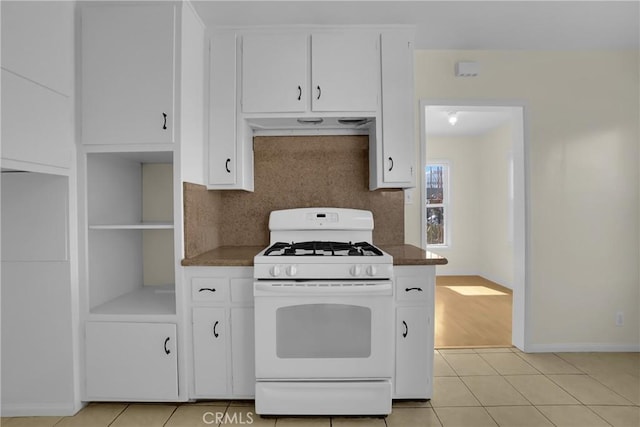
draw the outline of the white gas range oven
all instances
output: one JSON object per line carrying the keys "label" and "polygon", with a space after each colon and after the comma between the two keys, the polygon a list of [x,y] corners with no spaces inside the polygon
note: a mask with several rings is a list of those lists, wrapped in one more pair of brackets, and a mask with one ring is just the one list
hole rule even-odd
{"label": "white gas range oven", "polygon": [[372,245],[373,217],[370,211],[336,208],[304,208],[271,212],[269,223],[271,245],[254,257],[255,346],[256,376],[255,408],[259,415],[385,415],[391,412],[394,353],[393,288],[393,257]]}

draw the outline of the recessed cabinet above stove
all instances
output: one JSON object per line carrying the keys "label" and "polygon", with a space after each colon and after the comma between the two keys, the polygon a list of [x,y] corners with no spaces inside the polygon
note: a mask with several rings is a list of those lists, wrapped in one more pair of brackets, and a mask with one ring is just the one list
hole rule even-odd
{"label": "recessed cabinet above stove", "polygon": [[254,135],[339,135],[350,134],[369,135],[370,189],[387,188],[405,188],[415,186],[414,141],[413,30],[406,27],[327,27],[283,28],[223,30],[212,31],[210,50],[210,101],[208,189],[238,189],[253,191],[253,158],[252,141]]}

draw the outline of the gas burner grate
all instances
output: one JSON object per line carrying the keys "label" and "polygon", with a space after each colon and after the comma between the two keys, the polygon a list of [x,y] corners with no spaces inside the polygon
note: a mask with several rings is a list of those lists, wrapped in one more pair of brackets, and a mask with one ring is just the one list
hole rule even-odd
{"label": "gas burner grate", "polygon": [[359,242],[355,243],[347,242],[317,241],[309,241],[305,242],[294,242],[290,243],[282,242],[276,242],[264,252],[264,256],[382,256],[383,254],[379,249],[367,242]]}

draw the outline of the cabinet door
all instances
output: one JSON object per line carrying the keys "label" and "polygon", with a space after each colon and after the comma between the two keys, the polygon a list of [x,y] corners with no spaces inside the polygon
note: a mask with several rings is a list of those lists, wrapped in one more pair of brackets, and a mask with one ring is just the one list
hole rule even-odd
{"label": "cabinet door", "polygon": [[177,369],[176,328],[174,324],[99,322],[86,322],[86,400],[138,400],[142,401],[161,400],[174,400],[178,398]]}
{"label": "cabinet door", "polygon": [[414,179],[414,154],[415,150],[414,131],[413,55],[413,47],[409,38],[402,33],[384,33],[381,38],[382,52],[382,133],[383,155],[381,162],[383,182],[388,183],[395,183],[402,187],[415,186]]}
{"label": "cabinet door", "polygon": [[252,397],[255,393],[255,377],[254,336],[254,307],[241,307],[239,308],[232,308],[231,312],[232,316],[231,322],[232,330],[232,355],[233,395],[239,397]]}
{"label": "cabinet door", "polygon": [[224,308],[193,307],[193,343],[195,394],[200,397],[215,397],[227,394],[227,336],[228,326]]}
{"label": "cabinet door", "polygon": [[85,144],[155,143],[174,142],[174,76],[175,70],[174,7],[171,3],[148,5],[87,5],[82,10],[82,139]]}
{"label": "cabinet door", "polygon": [[236,147],[236,39],[235,33],[225,33],[223,34],[214,34],[211,39],[210,52],[210,121],[209,154],[208,162],[209,168],[209,185],[231,185],[236,183],[237,166]]}
{"label": "cabinet door", "polygon": [[380,65],[379,36],[374,33],[313,33],[312,38],[312,110],[320,112],[329,111],[376,111],[378,104]]}
{"label": "cabinet door", "polygon": [[308,43],[306,34],[255,34],[243,36],[242,44],[242,109],[244,113],[267,112],[304,112],[306,108],[308,88]]}
{"label": "cabinet door", "polygon": [[430,379],[433,356],[433,348],[429,348],[429,329],[431,325],[431,321],[427,307],[398,307],[396,311],[396,350],[395,397],[400,398],[414,398],[425,399],[431,397],[431,387]]}

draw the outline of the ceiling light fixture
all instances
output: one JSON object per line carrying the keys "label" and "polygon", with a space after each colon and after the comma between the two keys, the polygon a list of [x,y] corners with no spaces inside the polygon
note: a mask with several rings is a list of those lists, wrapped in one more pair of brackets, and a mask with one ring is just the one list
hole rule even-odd
{"label": "ceiling light fixture", "polygon": [[448,121],[451,126],[453,126],[457,123],[458,119],[457,112],[452,112],[448,113]]}

